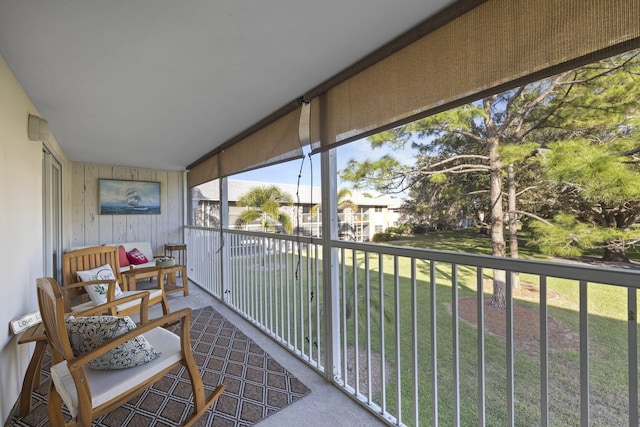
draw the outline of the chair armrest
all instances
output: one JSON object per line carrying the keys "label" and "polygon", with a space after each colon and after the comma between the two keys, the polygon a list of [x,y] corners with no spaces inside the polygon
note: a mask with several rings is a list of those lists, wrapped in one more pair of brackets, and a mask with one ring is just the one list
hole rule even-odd
{"label": "chair armrest", "polygon": [[[107,300],[111,301],[115,299],[116,289],[117,283],[118,283],[116,279],[100,279],[98,280],[86,281],[82,281],[69,284],[66,284],[61,287],[61,291],[65,297],[68,297],[67,291],[74,290],[72,289],[82,288],[89,285],[97,285],[106,284],[108,285],[107,294]],[[70,300],[65,301],[65,310],[70,310]],[[71,297],[80,295],[81,291],[76,291]]]}
{"label": "chair armrest", "polygon": [[74,312],[70,315],[79,316],[91,316],[100,314],[125,302],[132,301],[140,299],[140,322],[143,324],[148,322],[149,291],[139,291],[134,294],[128,295],[93,307],[79,312]]}
{"label": "chair armrest", "polygon": [[[84,353],[76,358],[68,361],[68,365],[70,373],[82,367],[92,360],[104,354],[129,340],[155,328],[164,326],[166,324],[178,321],[182,322],[182,330],[189,327],[190,323],[191,308],[185,308],[152,320],[144,324],[138,326],[132,330],[111,340],[105,342],[94,349]],[[188,347],[189,354],[191,351],[190,342],[190,338],[189,334],[180,334],[181,347],[183,350]]]}
{"label": "chair armrest", "polygon": [[115,291],[115,284],[117,284],[117,279],[99,279],[101,280],[86,281],[82,281],[63,285],[61,288],[62,290],[83,287],[87,285],[92,285],[108,283],[109,287],[113,286]]}

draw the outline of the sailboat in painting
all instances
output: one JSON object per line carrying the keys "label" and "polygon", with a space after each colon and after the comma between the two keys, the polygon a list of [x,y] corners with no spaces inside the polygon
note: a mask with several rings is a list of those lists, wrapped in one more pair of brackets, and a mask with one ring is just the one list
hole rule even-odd
{"label": "sailboat in painting", "polygon": [[136,188],[130,187],[126,189],[125,198],[129,207],[134,210],[139,211],[146,211],[150,209],[148,207],[140,206],[141,199],[137,192]]}
{"label": "sailboat in painting", "polygon": [[120,215],[138,215],[161,214],[160,199],[161,182],[132,181],[104,179],[100,179],[99,184],[99,210],[100,214]]}

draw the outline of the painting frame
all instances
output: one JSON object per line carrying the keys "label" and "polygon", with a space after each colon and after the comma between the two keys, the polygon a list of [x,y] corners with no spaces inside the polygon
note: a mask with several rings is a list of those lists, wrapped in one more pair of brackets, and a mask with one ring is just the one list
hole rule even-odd
{"label": "painting frame", "polygon": [[161,214],[161,182],[151,181],[124,180],[114,179],[99,179],[98,188],[98,206],[100,215],[157,215]]}

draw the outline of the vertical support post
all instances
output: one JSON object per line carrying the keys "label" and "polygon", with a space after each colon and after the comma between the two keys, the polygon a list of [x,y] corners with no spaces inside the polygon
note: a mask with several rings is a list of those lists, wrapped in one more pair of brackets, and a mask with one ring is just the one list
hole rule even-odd
{"label": "vertical support post", "polygon": [[548,373],[549,367],[548,338],[548,319],[547,288],[547,276],[540,276],[540,303],[539,301],[540,308],[540,384],[540,404],[541,418],[540,427],[548,427],[549,423],[549,397],[548,393],[549,389],[548,385],[549,381]]}
{"label": "vertical support post", "polygon": [[515,390],[514,343],[513,290],[512,282],[513,274],[509,271],[505,271],[506,279],[506,359],[507,371],[506,375],[507,385],[507,426],[512,427],[515,425]]}
{"label": "vertical support post", "polygon": [[[221,296],[223,301],[227,302],[232,299],[230,294],[231,290],[231,285],[230,280],[231,274],[231,259],[229,245],[225,245],[225,240],[224,229],[228,228],[229,214],[228,191],[228,179],[225,177],[219,179],[220,211],[219,246],[218,251],[219,255],[218,259],[220,260],[218,276],[221,287]],[[229,267],[227,272],[224,267]]]}
{"label": "vertical support post", "polygon": [[476,273],[477,279],[477,329],[477,340],[478,352],[477,356],[478,372],[478,404],[477,408],[478,416],[478,426],[482,427],[486,426],[486,380],[485,357],[485,345],[484,332],[485,328],[484,321],[484,276],[482,267],[477,267]]}
{"label": "vertical support post", "polygon": [[438,406],[438,347],[437,324],[437,291],[436,266],[435,261],[431,260],[429,261],[430,271],[430,286],[429,290],[430,296],[430,305],[429,309],[430,313],[431,335],[431,386],[432,408],[432,425],[437,426],[439,421]]}
{"label": "vertical support post", "polygon": [[396,422],[398,426],[403,426],[402,415],[402,372],[401,333],[401,321],[400,286],[399,257],[394,254],[394,275],[394,323],[395,335],[394,340],[396,365],[395,369],[396,383],[396,397],[397,401]]}
{"label": "vertical support post", "polygon": [[417,290],[418,286],[416,260],[415,258],[411,258],[411,307],[412,329],[412,365],[413,373],[413,423],[416,427],[420,425],[420,417],[419,378],[420,366],[419,368],[418,329],[418,294]]}
{"label": "vertical support post", "polygon": [[338,256],[337,249],[332,248],[331,241],[338,238],[337,195],[337,164],[335,148],[321,153],[321,170],[322,210],[322,254],[324,325],[326,349],[324,365],[326,378],[330,381],[342,377],[340,359],[340,309],[338,265]]}
{"label": "vertical support post", "polygon": [[579,297],[580,313],[579,317],[580,327],[580,385],[581,407],[581,426],[590,426],[590,395],[589,372],[589,357],[588,353],[589,347],[588,341],[589,337],[588,328],[588,286],[586,281],[581,280],[579,284]]}
{"label": "vertical support post", "polygon": [[461,426],[460,377],[460,362],[459,315],[459,299],[458,276],[458,269],[457,264],[452,264],[451,269],[452,301],[451,299],[452,315],[452,346],[453,352],[452,356],[453,366],[453,379],[452,383],[453,389],[453,394],[454,416],[453,425],[457,427]]}
{"label": "vertical support post", "polygon": [[628,387],[629,393],[629,426],[633,426],[638,425],[638,355],[637,332],[637,289],[629,287],[627,291],[628,293],[628,372],[629,383]]}
{"label": "vertical support post", "polygon": [[[379,317],[380,357],[380,384],[386,384],[387,372],[386,372],[385,333],[385,299],[384,278],[385,274],[384,265],[384,255],[379,253],[378,262],[378,269],[379,291],[378,295],[379,301]],[[387,410],[386,386],[381,387],[381,412],[385,413]],[[344,347],[346,350],[346,337],[344,337],[345,343]]]}
{"label": "vertical support post", "polygon": [[[182,224],[183,234],[187,231],[185,226],[190,225],[196,225],[191,221],[191,217],[193,209],[191,197],[190,190],[188,186],[188,172],[184,171],[182,175],[182,185],[183,213]],[[184,235],[182,242],[186,242]]]}

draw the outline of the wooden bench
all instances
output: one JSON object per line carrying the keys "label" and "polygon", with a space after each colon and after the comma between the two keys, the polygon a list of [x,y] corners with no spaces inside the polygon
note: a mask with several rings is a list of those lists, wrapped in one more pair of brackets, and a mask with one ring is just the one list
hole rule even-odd
{"label": "wooden bench", "polygon": [[[130,280],[124,280],[119,265],[118,247],[105,245],[84,248],[66,252],[63,256],[63,283],[62,290],[64,295],[65,311],[81,311],[89,308],[93,305],[89,300],[84,286],[88,282],[81,282],[77,276],[78,271],[84,271],[94,269],[103,265],[108,264],[113,272],[116,279],[123,288],[124,294],[135,291],[135,287],[129,290]],[[148,277],[157,277],[157,287],[144,290],[150,291],[149,306],[160,302],[165,315],[170,312],[164,289],[164,279],[161,267],[146,267],[137,270],[141,273],[146,273]],[[139,306],[135,304],[126,304],[126,306],[112,307],[110,315],[129,315],[137,312]],[[114,295],[110,289],[108,298],[114,299]],[[73,299],[82,304],[72,306]]]}

